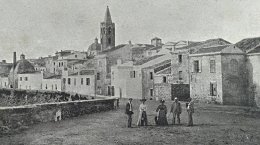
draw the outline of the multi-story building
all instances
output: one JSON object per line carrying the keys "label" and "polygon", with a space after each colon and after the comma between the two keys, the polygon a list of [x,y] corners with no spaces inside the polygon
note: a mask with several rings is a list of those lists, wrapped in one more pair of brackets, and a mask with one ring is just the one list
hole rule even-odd
{"label": "multi-story building", "polygon": [[191,98],[204,101],[212,101],[217,102],[223,104],[228,104],[247,105],[248,99],[247,94],[247,75],[245,59],[245,53],[234,45],[223,45],[221,46],[217,46],[206,48],[201,48],[196,52],[190,55],[190,63],[189,67],[190,71],[190,90]]}

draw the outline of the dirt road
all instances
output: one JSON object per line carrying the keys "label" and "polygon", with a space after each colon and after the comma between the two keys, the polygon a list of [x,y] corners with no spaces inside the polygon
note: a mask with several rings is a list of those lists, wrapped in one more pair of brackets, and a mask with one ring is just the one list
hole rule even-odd
{"label": "dirt road", "polygon": [[[0,137],[0,144],[21,145],[25,144],[36,145],[87,145],[103,145],[126,144],[154,144],[159,145],[164,144],[189,145],[194,144],[199,145],[210,144],[208,145],[228,144],[255,145],[260,144],[260,118],[254,117],[247,114],[247,107],[224,106],[207,104],[195,104],[195,109],[194,120],[195,126],[191,127],[187,127],[187,112],[183,103],[183,112],[181,115],[181,125],[171,125],[164,127],[156,127],[154,121],[155,111],[154,111],[159,103],[154,101],[147,101],[148,109],[148,116],[149,126],[145,127],[137,127],[136,124],[138,112],[137,111],[140,101],[134,100],[134,106],[135,112],[133,121],[134,123],[134,128],[126,128],[126,117],[124,113],[124,106],[127,101],[120,101],[120,109],[107,112],[103,112],[94,114],[86,115],[61,121],[57,123],[51,122],[34,125],[29,127],[29,129],[21,133],[9,136]],[[168,101],[166,104],[169,110],[170,104]],[[171,117],[167,120],[172,123]]]}

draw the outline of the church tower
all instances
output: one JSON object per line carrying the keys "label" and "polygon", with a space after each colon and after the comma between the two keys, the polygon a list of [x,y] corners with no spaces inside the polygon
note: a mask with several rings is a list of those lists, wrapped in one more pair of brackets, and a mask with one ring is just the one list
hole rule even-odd
{"label": "church tower", "polygon": [[115,46],[115,25],[112,21],[112,19],[110,13],[108,5],[106,11],[105,15],[104,22],[101,22],[100,30],[100,34],[101,42],[102,51],[109,49]]}

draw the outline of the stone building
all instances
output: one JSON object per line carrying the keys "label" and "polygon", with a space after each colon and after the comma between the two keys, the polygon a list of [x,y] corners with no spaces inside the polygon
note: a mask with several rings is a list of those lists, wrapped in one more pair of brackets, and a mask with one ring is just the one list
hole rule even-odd
{"label": "stone building", "polygon": [[196,52],[190,55],[190,63],[189,67],[190,71],[190,90],[191,98],[197,100],[213,102],[217,102],[222,104],[226,104],[247,105],[248,100],[247,95],[247,83],[247,75],[245,59],[245,53],[235,46],[233,45],[223,45],[221,46],[217,46],[206,48],[201,48]]}
{"label": "stone building", "polygon": [[[10,88],[16,88],[20,87],[18,85],[18,74],[34,73],[35,71],[34,67],[29,61],[25,59],[25,55],[23,54],[20,55],[20,60],[16,62],[17,61],[14,61],[14,64],[11,70],[10,69],[9,78],[9,84]],[[16,60],[16,56],[14,56],[15,59],[14,60]]]}
{"label": "stone building", "polygon": [[248,51],[247,56],[247,67],[249,75],[248,80],[249,84],[248,88],[249,92],[250,100],[249,99],[251,105],[255,105],[259,107],[260,105],[260,65],[259,67],[260,61],[260,46],[258,46]]}

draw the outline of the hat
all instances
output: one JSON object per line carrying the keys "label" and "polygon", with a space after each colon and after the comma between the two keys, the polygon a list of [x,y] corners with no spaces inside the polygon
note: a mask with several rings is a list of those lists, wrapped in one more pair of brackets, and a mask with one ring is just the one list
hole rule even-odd
{"label": "hat", "polygon": [[142,99],[140,99],[140,101],[145,102],[147,100],[144,98]]}
{"label": "hat", "polygon": [[129,98],[129,100],[134,100],[131,98]]}
{"label": "hat", "polygon": [[175,96],[174,100],[178,100],[177,96],[176,98]]}
{"label": "hat", "polygon": [[164,100],[159,101],[162,103],[163,103],[166,101]]}

